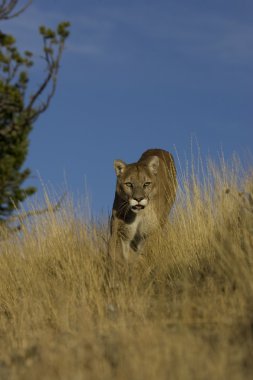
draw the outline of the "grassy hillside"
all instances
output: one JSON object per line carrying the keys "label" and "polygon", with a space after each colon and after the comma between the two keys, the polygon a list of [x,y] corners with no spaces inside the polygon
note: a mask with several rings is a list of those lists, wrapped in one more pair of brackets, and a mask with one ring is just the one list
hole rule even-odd
{"label": "grassy hillside", "polygon": [[92,225],[77,219],[69,205],[57,213],[52,213],[33,219],[25,225],[23,234],[7,236],[0,243],[0,379],[64,379],[142,380],[153,379],[202,379],[215,380],[253,379],[253,180],[251,176],[242,173],[237,162],[228,167],[223,163],[219,169],[210,163],[201,180],[194,173],[181,175],[177,201],[170,219],[168,231],[153,236],[147,243],[144,253],[132,266],[112,266],[106,256],[107,227],[101,223]]}

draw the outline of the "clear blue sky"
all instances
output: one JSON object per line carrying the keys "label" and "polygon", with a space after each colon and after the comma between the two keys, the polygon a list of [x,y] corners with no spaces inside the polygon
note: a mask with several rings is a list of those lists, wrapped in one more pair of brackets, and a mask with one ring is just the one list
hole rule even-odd
{"label": "clear blue sky", "polygon": [[[209,153],[216,160],[221,146],[227,159],[235,151],[242,155],[253,146],[253,0],[208,0],[204,1],[182,0],[110,0],[104,1],[88,0],[35,0],[30,8],[18,18],[1,25],[2,29],[16,35],[19,46],[39,52],[41,44],[37,31],[39,25],[44,24],[51,26],[62,20],[68,20],[72,23],[71,32],[62,62],[57,91],[50,108],[37,122],[31,136],[31,144],[26,166],[30,167],[35,177],[30,181],[41,190],[37,172],[46,184],[50,183],[60,193],[66,177],[69,188],[74,194],[78,192],[83,195],[86,181],[91,197],[92,210],[96,213],[102,209],[109,210],[112,202],[115,184],[113,160],[119,158],[129,162],[136,161],[145,149],[159,147],[174,152],[175,145],[182,162],[189,149],[192,135],[198,140],[203,156]],[[37,67],[33,73],[34,85],[38,83],[43,68]]]}

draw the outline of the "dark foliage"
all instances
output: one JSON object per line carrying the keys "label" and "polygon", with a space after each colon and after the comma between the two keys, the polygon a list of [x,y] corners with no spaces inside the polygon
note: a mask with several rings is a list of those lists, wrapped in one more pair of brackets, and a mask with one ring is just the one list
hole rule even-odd
{"label": "dark foliage", "polygon": [[[39,32],[42,37],[43,43],[43,47],[42,58],[45,62],[45,72],[44,77],[39,85],[34,91],[30,93],[29,71],[33,64],[33,53],[27,50],[21,53],[17,48],[15,38],[11,35],[6,34],[0,30],[0,222],[6,222],[14,210],[18,208],[25,199],[37,190],[33,187],[21,187],[30,174],[29,168],[23,169],[23,165],[27,156],[29,145],[29,135],[38,117],[47,110],[54,95],[60,63],[66,39],[69,34],[69,22],[61,22],[54,31],[44,26],[39,27]],[[22,7],[15,11],[15,7],[19,4],[17,0],[5,0],[0,6],[0,20],[4,26],[4,20],[19,16],[27,7],[32,2],[30,1]]]}

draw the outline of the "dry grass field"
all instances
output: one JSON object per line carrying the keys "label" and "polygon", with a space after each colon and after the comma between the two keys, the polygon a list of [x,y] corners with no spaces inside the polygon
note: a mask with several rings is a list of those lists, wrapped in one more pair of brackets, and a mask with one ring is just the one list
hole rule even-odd
{"label": "dry grass field", "polygon": [[118,380],[187,379],[228,380],[253,379],[253,178],[250,173],[242,173],[239,163],[235,162],[228,166],[223,162],[218,168],[210,163],[204,175],[181,174],[177,200],[171,216],[168,230],[150,238],[142,255],[130,266],[111,265],[107,257],[108,228],[106,224],[80,221],[67,203],[59,212],[30,219],[29,223],[24,223],[23,234],[5,235],[3,230],[0,249],[0,380],[13,379],[77,380],[88,379]]}

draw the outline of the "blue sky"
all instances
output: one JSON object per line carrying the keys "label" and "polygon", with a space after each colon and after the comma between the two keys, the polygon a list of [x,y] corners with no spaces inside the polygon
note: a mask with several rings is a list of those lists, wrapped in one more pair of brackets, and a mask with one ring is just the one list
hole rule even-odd
{"label": "blue sky", "polygon": [[[162,1],[126,0],[74,0],[35,0],[30,8],[16,19],[2,23],[2,29],[14,34],[21,49],[29,49],[39,53],[41,43],[37,31],[39,25],[44,24],[52,26],[63,20],[69,20],[73,24],[62,62],[57,91],[50,108],[37,122],[31,136],[30,152],[25,165],[32,169],[33,176],[29,182],[37,186],[41,195],[40,176],[46,185],[61,193],[66,179],[69,189],[76,197],[78,192],[83,198],[88,187],[93,213],[110,210],[115,186],[113,160],[119,158],[129,162],[135,162],[145,149],[159,147],[175,153],[175,146],[183,166],[185,155],[189,154],[192,137],[198,141],[203,157],[209,154],[216,160],[222,147],[225,156],[228,160],[234,151],[243,157],[245,150],[251,150],[253,138],[253,0]],[[40,63],[33,71],[33,83],[35,88],[43,71]]]}

